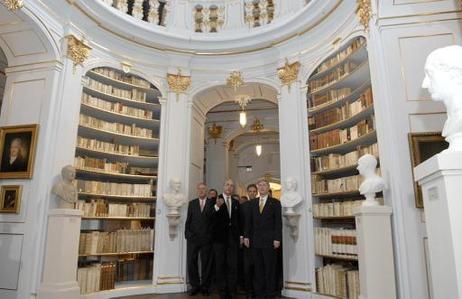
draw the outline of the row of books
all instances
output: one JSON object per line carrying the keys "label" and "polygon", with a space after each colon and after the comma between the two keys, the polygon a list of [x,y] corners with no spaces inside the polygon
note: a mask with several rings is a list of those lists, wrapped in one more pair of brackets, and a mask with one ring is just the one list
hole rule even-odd
{"label": "row of books", "polygon": [[82,103],[98,108],[108,111],[116,113],[139,118],[152,119],[153,117],[153,112],[148,110],[131,107],[125,105],[119,102],[112,102],[103,100],[89,95],[83,92],[82,97]]}
{"label": "row of books", "polygon": [[79,267],[77,273],[77,280],[80,288],[80,292],[82,295],[105,290],[110,290],[115,288],[116,272],[116,263],[98,263],[83,267]]}
{"label": "row of books", "polygon": [[310,146],[311,150],[315,150],[338,145],[353,141],[366,134],[371,132],[375,130],[375,118],[373,115],[363,120],[362,120],[355,125],[351,127],[343,129],[337,129],[329,131],[324,133],[318,134],[312,134],[310,137]]}
{"label": "row of books", "polygon": [[130,230],[122,229],[112,232],[105,232],[95,231],[87,233],[80,233],[79,252],[80,255],[86,255],[112,253],[121,253],[145,251],[152,251],[154,242],[154,230],[150,228],[146,228],[138,230]]}
{"label": "row of books", "polygon": [[338,264],[331,264],[316,269],[316,276],[317,292],[323,294],[335,296],[348,299],[355,299],[359,298],[360,289],[359,276],[359,271],[350,267]]}
{"label": "row of books", "polygon": [[346,87],[344,88],[336,89],[332,89],[325,93],[316,94],[311,96],[309,100],[308,104],[311,109],[315,108],[321,105],[333,103],[343,99],[351,94],[352,92],[351,88]]}
{"label": "row of books", "polygon": [[118,261],[117,274],[117,281],[123,281],[146,280],[152,280],[153,261],[152,257],[145,257],[143,258],[132,259],[120,260]]}
{"label": "row of books", "polygon": [[315,92],[338,81],[339,80],[348,75],[354,70],[356,69],[358,65],[352,62],[346,62],[341,65],[337,67],[330,72],[326,75],[318,79],[315,79],[308,82],[309,92]]}
{"label": "row of books", "polygon": [[315,252],[320,255],[339,256],[355,258],[357,257],[357,251],[356,230],[352,229],[336,229],[325,227],[315,227]]}
{"label": "row of books", "polygon": [[92,70],[94,72],[110,78],[119,81],[135,85],[137,85],[144,88],[150,88],[150,83],[147,81],[143,79],[135,77],[135,76],[123,74],[119,71],[114,70],[109,68],[96,68]]}
{"label": "row of books", "polygon": [[135,88],[128,90],[117,88],[110,85],[105,84],[93,79],[87,77],[87,87],[105,94],[114,96],[116,97],[139,102],[146,102],[147,95],[146,92],[140,90]]}
{"label": "row of books", "polygon": [[345,59],[347,57],[363,45],[365,44],[364,39],[360,38],[351,43],[347,48],[339,52],[334,56],[326,60],[317,68],[316,73],[322,72],[326,70]]}
{"label": "row of books", "polygon": [[378,147],[377,142],[373,144],[368,146],[360,146],[355,150],[351,152],[344,154],[330,154],[313,158],[312,168],[313,172],[333,170],[350,166],[357,164],[358,159],[362,156],[366,154],[370,154],[378,157]]}
{"label": "row of books", "polygon": [[129,196],[150,197],[152,194],[152,184],[131,184],[125,183],[103,182],[99,181],[83,180],[79,179],[77,182],[77,187],[79,192],[89,193],[96,194],[104,195],[125,196]]}
{"label": "row of books", "polygon": [[122,204],[114,203],[110,203],[105,200],[99,199],[97,200],[92,200],[88,202],[81,200],[78,201],[76,205],[76,209],[82,211],[84,217],[150,217],[152,205],[151,204],[137,203]]}
{"label": "row of books", "polygon": [[74,164],[76,168],[85,170],[94,171],[98,171],[105,172],[109,174],[116,174],[151,175],[155,174],[155,168],[137,167],[131,166],[126,162],[107,162],[107,159],[100,159],[96,158],[84,157],[76,156]]}
{"label": "row of books", "polygon": [[355,210],[361,206],[363,200],[351,200],[347,201],[339,202],[340,201],[333,202],[321,203],[313,204],[313,217],[339,217],[352,216]]}
{"label": "row of books", "polygon": [[80,114],[80,118],[79,123],[82,126],[103,130],[119,134],[123,134],[137,137],[152,138],[153,136],[153,131],[150,129],[138,127],[134,124],[130,125],[120,123],[108,122],[88,115]]}
{"label": "row of books", "polygon": [[373,102],[371,89],[369,88],[356,100],[352,102],[346,102],[343,106],[334,108],[309,117],[308,123],[310,129],[316,129],[321,127],[348,119],[372,106]]}
{"label": "row of books", "polygon": [[117,144],[89,138],[78,136],[77,139],[77,146],[83,148],[96,151],[110,153],[135,156],[140,156],[140,149],[139,145],[133,144],[135,145],[129,145]]}
{"label": "row of books", "polygon": [[318,176],[312,176],[313,181],[312,184],[312,191],[314,195],[319,194],[331,193],[344,192],[354,191],[358,190],[360,185],[362,181],[362,177],[358,175],[350,176],[334,179],[322,179]]}

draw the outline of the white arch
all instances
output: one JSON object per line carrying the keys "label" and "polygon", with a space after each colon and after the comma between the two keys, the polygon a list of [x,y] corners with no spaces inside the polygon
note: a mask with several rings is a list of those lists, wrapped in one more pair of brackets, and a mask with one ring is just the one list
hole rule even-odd
{"label": "white arch", "polygon": [[[239,136],[253,131],[251,129],[250,127],[244,127],[246,128],[242,128],[236,129],[228,133],[223,139],[223,143],[227,145],[234,139]],[[279,128],[277,127],[268,127],[261,131],[263,133],[268,132],[272,132],[279,133]]]}

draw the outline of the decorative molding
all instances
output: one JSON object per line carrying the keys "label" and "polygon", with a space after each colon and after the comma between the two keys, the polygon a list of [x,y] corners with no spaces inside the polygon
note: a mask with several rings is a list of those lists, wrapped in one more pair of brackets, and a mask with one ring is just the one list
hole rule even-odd
{"label": "decorative molding", "polygon": [[24,3],[23,0],[4,0],[3,2],[7,9],[13,12],[14,12],[24,7]]}
{"label": "decorative molding", "polygon": [[365,32],[369,32],[369,23],[372,16],[372,11],[371,0],[357,0],[358,7],[356,13],[359,19],[360,24],[364,27]]}
{"label": "decorative molding", "polygon": [[191,76],[183,76],[180,69],[178,69],[178,73],[176,74],[172,74],[168,73],[167,76],[167,81],[169,86],[170,92],[173,92],[177,94],[177,101],[180,93],[185,93],[190,86],[191,84]]}
{"label": "decorative molding", "polygon": [[227,79],[227,85],[228,87],[232,87],[235,91],[244,84],[244,80],[242,76],[242,73],[238,71],[232,71]]}
{"label": "decorative molding", "polygon": [[300,64],[299,62],[295,62],[291,64],[290,65],[287,59],[286,60],[285,65],[282,67],[277,69],[277,73],[280,80],[283,85],[287,85],[290,91],[291,84],[297,80],[300,68]]}
{"label": "decorative molding", "polygon": [[67,57],[73,61],[73,70],[74,74],[77,66],[78,65],[83,66],[83,64],[87,59],[89,56],[91,51],[91,47],[90,47],[82,40],[77,39],[74,35],[69,35],[66,37],[67,41]]}

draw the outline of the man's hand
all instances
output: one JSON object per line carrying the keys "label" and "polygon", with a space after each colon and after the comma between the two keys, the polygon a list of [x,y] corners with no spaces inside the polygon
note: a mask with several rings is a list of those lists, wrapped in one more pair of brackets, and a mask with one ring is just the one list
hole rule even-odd
{"label": "man's hand", "polygon": [[240,236],[240,246],[241,248],[244,243],[244,237],[242,236]]}
{"label": "man's hand", "polygon": [[250,242],[249,238],[244,238],[244,247],[245,245],[248,249],[250,246]]}
{"label": "man's hand", "polygon": [[216,203],[216,205],[219,209],[224,203],[224,199],[222,198],[217,198]]}
{"label": "man's hand", "polygon": [[273,243],[274,249],[278,249],[280,246],[280,241],[278,241],[274,240]]}

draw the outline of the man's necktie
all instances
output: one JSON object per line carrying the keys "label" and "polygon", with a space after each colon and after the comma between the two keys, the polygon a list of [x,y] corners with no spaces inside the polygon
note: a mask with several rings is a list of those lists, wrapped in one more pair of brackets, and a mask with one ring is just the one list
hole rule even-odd
{"label": "man's necktie", "polygon": [[200,199],[200,207],[202,213],[205,205],[205,200]]}
{"label": "man's necktie", "polygon": [[231,219],[231,201],[229,196],[226,197],[227,203],[227,207],[229,216]]}
{"label": "man's necktie", "polygon": [[263,211],[264,207],[264,202],[263,198],[260,198],[259,209],[260,215]]}

